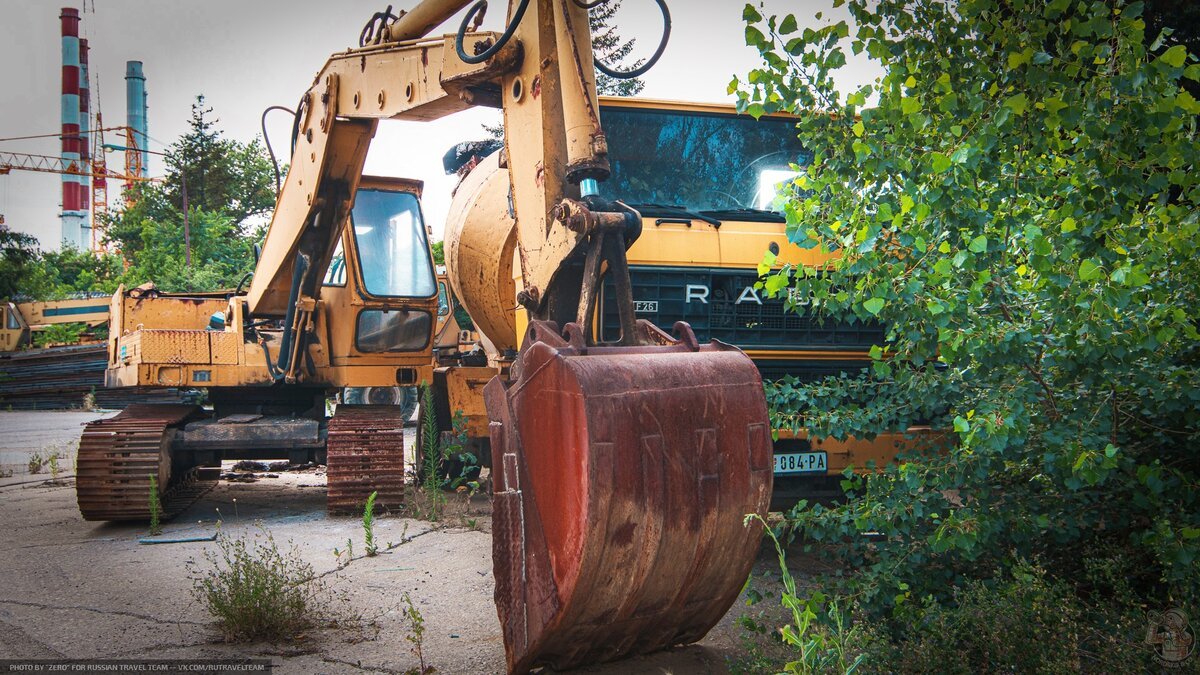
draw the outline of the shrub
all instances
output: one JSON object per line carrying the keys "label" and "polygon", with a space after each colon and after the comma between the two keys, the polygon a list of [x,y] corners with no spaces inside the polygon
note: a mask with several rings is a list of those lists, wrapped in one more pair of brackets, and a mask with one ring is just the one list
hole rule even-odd
{"label": "shrub", "polygon": [[1069,585],[1050,579],[1043,569],[1025,565],[1017,567],[1012,577],[992,583],[972,581],[956,589],[953,604],[940,604],[930,598],[918,609],[909,613],[902,639],[892,641],[876,631],[864,642],[866,671],[884,673],[965,673],[1033,672],[1044,673],[1104,672],[1146,672],[1151,666],[1148,652],[1137,644],[1146,627],[1116,607],[1088,608]]}
{"label": "shrub", "polygon": [[285,553],[279,549],[270,533],[264,531],[251,539],[219,535],[216,549],[207,551],[202,558],[203,564],[190,560],[188,566],[193,582],[193,595],[216,619],[227,640],[234,641],[279,640],[288,639],[313,626],[325,612],[328,595],[327,589],[315,576],[312,566],[301,559],[295,547]]}

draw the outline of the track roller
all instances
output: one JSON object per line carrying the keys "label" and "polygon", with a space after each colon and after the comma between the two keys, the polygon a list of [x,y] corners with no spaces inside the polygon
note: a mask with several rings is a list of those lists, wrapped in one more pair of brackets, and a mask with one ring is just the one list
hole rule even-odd
{"label": "track roller", "polygon": [[329,513],[342,514],[360,513],[371,492],[378,492],[375,506],[397,510],[404,502],[404,454],[403,429],[405,420],[401,406],[339,404],[327,427],[327,505]]}
{"label": "track roller", "polygon": [[150,477],[154,476],[158,487],[161,518],[176,516],[214,485],[217,477],[213,472],[191,467],[172,466],[171,445],[175,429],[187,421],[203,414],[199,406],[136,404],[127,407],[115,417],[88,423],[81,437],[77,461],[76,486],[78,506],[85,520],[104,521],[146,520],[150,518]]}

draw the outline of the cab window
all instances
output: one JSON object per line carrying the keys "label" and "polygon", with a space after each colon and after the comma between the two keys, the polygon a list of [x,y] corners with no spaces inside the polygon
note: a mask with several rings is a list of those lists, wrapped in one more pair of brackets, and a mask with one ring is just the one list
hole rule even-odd
{"label": "cab window", "polygon": [[436,284],[417,197],[410,193],[361,188],[357,194],[351,217],[358,253],[364,289],[369,295],[388,297],[413,297],[428,298],[436,293]]}
{"label": "cab window", "polygon": [[445,282],[438,282],[438,317],[449,315],[448,291]]}

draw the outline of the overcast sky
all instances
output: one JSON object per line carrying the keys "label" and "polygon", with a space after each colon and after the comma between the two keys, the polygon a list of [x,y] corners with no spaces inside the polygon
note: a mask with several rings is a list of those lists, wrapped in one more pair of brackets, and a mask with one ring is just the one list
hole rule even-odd
{"label": "overcast sky", "polygon": [[[330,54],[356,44],[361,27],[373,12],[384,9],[385,0],[88,0],[0,0],[0,138],[57,133],[60,128],[60,69],[59,8],[69,5],[82,9],[81,36],[89,39],[93,110],[99,105],[107,126],[125,124],[124,66],[127,60],[143,60],[149,104],[148,127],[151,150],[160,151],[185,131],[195,96],[203,93],[227,136],[245,142],[260,134],[260,113],[271,104],[293,107]],[[668,0],[673,20],[672,40],[660,63],[644,78],[647,84],[642,96],[700,102],[733,102],[726,89],[734,73],[743,74],[758,64],[757,53],[743,44],[742,2],[735,0]],[[443,174],[440,158],[453,143],[480,137],[480,124],[498,119],[495,110],[473,110],[432,123],[384,122],[373,143],[366,167],[368,173],[416,178],[426,181],[425,212],[439,240],[453,182]],[[58,247],[61,189],[58,175],[15,171],[0,177],[0,211],[12,229],[37,235],[45,248]],[[654,0],[625,0],[615,22],[622,36],[638,38],[636,54],[649,55],[657,41],[662,24]],[[824,11],[823,23],[846,15],[830,8],[831,0],[765,0],[767,12],[795,12],[802,25],[818,25],[813,14]],[[59,155],[58,139],[0,142],[0,150]],[[274,113],[268,128],[276,148],[285,147],[291,123],[286,114]],[[855,62],[849,70],[846,85],[861,83],[872,75],[869,68]],[[500,30],[502,0],[493,0],[484,29]],[[162,175],[162,158],[150,156],[151,175]],[[109,155],[110,166],[123,169],[123,155]],[[399,9],[416,4],[416,0],[390,0]],[[438,32],[445,33],[457,28],[457,16]],[[120,187],[109,186],[113,204]]]}

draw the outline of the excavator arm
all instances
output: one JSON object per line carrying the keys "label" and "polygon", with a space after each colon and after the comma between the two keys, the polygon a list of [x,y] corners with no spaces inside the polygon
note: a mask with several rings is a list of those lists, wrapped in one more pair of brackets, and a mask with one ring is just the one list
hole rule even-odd
{"label": "excavator arm", "polygon": [[[430,121],[480,104],[504,108],[507,162],[518,225],[525,296],[534,300],[535,315],[545,313],[547,291],[565,259],[577,250],[587,234],[561,216],[564,202],[579,210],[580,182],[608,177],[606,146],[599,121],[586,10],[573,0],[521,0],[515,3],[513,33],[501,44],[502,35],[464,31],[462,35],[428,40],[423,34],[469,4],[464,0],[428,0],[384,29],[380,42],[332,55],[299,103],[291,167],[280,195],[248,295],[248,308],[255,316],[282,317],[300,300],[310,297],[330,258],[351,203],[379,119]],[[459,50],[496,52],[478,64],[466,63],[457,55]]]}
{"label": "excavator arm", "polygon": [[[364,30],[358,47],[332,56],[302,99],[296,118],[293,156],[246,303],[253,316],[285,319],[280,362],[293,382],[327,266],[354,199],[371,139],[381,119],[430,120],[479,104],[503,108],[505,149],[474,170],[488,173],[463,183],[455,206],[491,223],[482,239],[447,242],[448,250],[463,246],[501,251],[473,273],[479,280],[518,276],[515,299],[529,315],[528,331],[510,371],[485,387],[493,459],[493,553],[497,601],[510,673],[549,663],[560,669],[699,640],[735,601],[757,552],[761,529],[742,525],[745,514],[765,512],[771,491],[770,435],[761,377],[742,351],[716,342],[700,346],[687,324],[677,324],[674,338],[635,317],[625,251],[641,231],[639,213],[598,193],[610,170],[597,101],[587,6],[582,0],[511,0],[502,34],[475,32],[483,0],[468,10],[456,35],[431,40],[426,33],[467,6],[466,0],[426,0],[405,14],[379,13]],[[612,275],[622,324],[617,344],[596,344],[591,327],[603,274]],[[492,185],[489,198],[476,198],[468,183]],[[461,296],[468,311],[479,306],[468,293]],[[451,255],[449,274],[462,276]]]}

